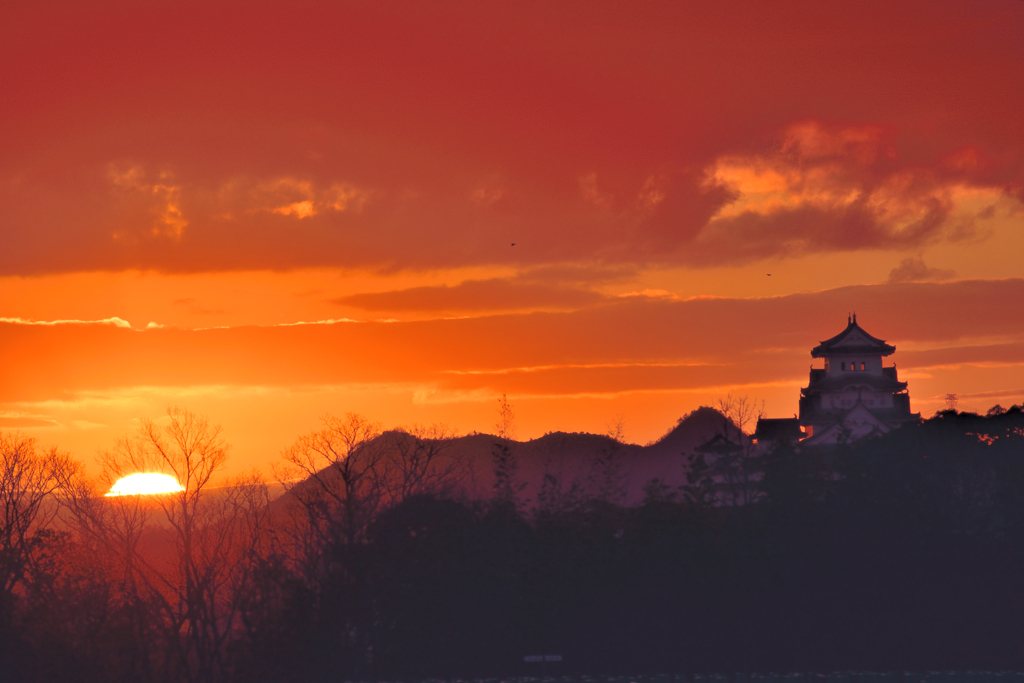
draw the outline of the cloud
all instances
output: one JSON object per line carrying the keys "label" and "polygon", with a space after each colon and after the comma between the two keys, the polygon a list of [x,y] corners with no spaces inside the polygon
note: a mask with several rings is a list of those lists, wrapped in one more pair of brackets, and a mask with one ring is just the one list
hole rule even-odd
{"label": "cloud", "polygon": [[627,292],[616,295],[621,298],[638,297],[643,297],[661,299],[679,300],[681,297],[674,293],[663,289],[654,289],[648,288],[643,290]]}
{"label": "cloud", "polygon": [[903,259],[897,267],[891,270],[887,281],[891,283],[948,280],[955,276],[955,271],[948,269],[941,269],[928,267],[921,257],[908,257]]}
{"label": "cloud", "polygon": [[[389,269],[427,269],[501,264],[526,269],[591,261],[627,269],[650,264],[723,265],[774,257],[866,249],[914,249],[937,242],[979,239],[993,216],[1008,216],[1021,205],[977,166],[902,163],[892,134],[873,126],[835,126],[806,121],[783,128],[778,146],[769,137],[758,140],[754,150],[738,153],[726,145],[707,158],[584,172],[558,167],[541,183],[527,175],[505,179],[501,194],[469,192],[475,173],[466,169],[449,178],[417,161],[416,177],[405,177],[393,168],[364,169],[365,177],[343,166],[326,173],[256,176],[147,171],[141,163],[112,173],[110,201],[87,184],[65,188],[63,200],[83,207],[73,218],[49,214],[61,205],[29,186],[7,194],[0,186],[0,219],[26,201],[48,205],[47,211],[9,217],[9,223],[29,226],[0,258],[0,272],[141,268],[180,271],[346,267]],[[62,220],[71,221],[77,246],[50,252],[45,248],[60,238]]]}
{"label": "cloud", "polygon": [[346,323],[358,323],[363,321],[347,318],[338,318],[336,319],[328,319],[312,321],[300,321],[289,323],[279,323],[272,326],[279,327],[288,327],[314,325],[332,325]]}
{"label": "cloud", "polygon": [[611,298],[590,289],[596,285],[622,282],[636,277],[638,271],[634,266],[619,264],[604,264],[554,263],[528,267],[506,278],[472,279],[453,285],[424,286],[406,289],[350,295],[335,299],[334,303],[370,311],[469,312],[498,312],[541,310],[560,310],[575,309],[607,302]]}
{"label": "cloud", "polygon": [[[968,27],[956,7],[876,6],[883,21],[864,23],[850,5],[810,3],[775,11],[726,2],[698,11],[686,3],[584,12],[552,12],[542,4],[511,11],[458,0],[444,9],[317,4],[292,13],[278,0],[253,9],[235,0],[169,15],[161,6],[141,2],[83,35],[90,8],[74,7],[56,17],[42,6],[5,3],[0,10],[0,78],[7,96],[0,159],[0,274],[30,274],[139,268],[178,272],[327,267],[422,269],[488,265],[520,266],[595,260],[603,263],[717,265],[767,257],[881,247],[911,251],[937,241],[979,238],[987,206],[1002,216],[1024,193],[1024,134],[1015,115],[1024,108],[1021,89],[993,86],[1024,81],[1013,2],[976,12]],[[244,11],[251,31],[235,32],[229,18]],[[951,31],[964,49],[947,49]]]}
{"label": "cloud", "polygon": [[554,285],[592,286],[596,284],[616,283],[635,278],[639,273],[639,269],[631,264],[591,262],[591,263],[568,262],[537,265],[524,268],[514,277],[515,282],[530,283],[546,283]]}
{"label": "cloud", "polygon": [[1004,302],[1024,300],[1024,279],[997,281],[911,282],[847,287],[821,292],[766,298],[699,298],[676,300],[646,297],[618,298],[581,309],[404,322],[229,328],[199,331],[165,328],[138,334],[110,325],[56,326],[11,326],[0,338],[0,357],[19,359],[0,367],[0,402],[49,399],[73,392],[140,386],[231,385],[287,386],[365,383],[392,383],[471,391],[504,388],[525,394],[603,393],[635,390],[710,387],[749,383],[800,382],[806,378],[810,347],[843,329],[848,311],[855,311],[866,330],[896,345],[901,372],[943,366],[1018,363],[1024,338],[1024,313]]}
{"label": "cloud", "polygon": [[384,292],[355,294],[335,299],[336,304],[372,311],[415,311],[428,312],[481,311],[495,312],[500,311],[579,308],[603,302],[607,298],[598,293],[574,287],[553,285],[539,282],[521,282],[497,278],[485,280],[469,280],[453,286],[425,286]]}
{"label": "cloud", "polygon": [[596,369],[647,368],[674,368],[703,366],[703,363],[637,363],[603,363],[581,364],[569,364],[507,368],[502,368],[483,370],[450,370],[442,372],[459,375],[503,375],[517,373],[528,373],[572,369],[570,370],[581,369],[587,370]]}
{"label": "cloud", "polygon": [[360,213],[372,196],[373,192],[346,182],[334,182],[326,185],[308,178],[286,176],[262,181],[245,177],[230,179],[217,192],[215,207],[229,216],[266,212],[301,220],[327,213]]}
{"label": "cloud", "polygon": [[1017,206],[1002,187],[982,184],[963,174],[948,176],[936,168],[900,165],[893,137],[878,126],[827,126],[815,120],[792,125],[784,132],[780,149],[767,153],[722,156],[706,169],[707,186],[729,188],[733,198],[722,206],[695,238],[689,260],[705,264],[736,263],[762,258],[865,249],[906,249],[942,241],[955,241],[976,237],[979,224],[991,218],[998,206],[1008,213]]}
{"label": "cloud", "polygon": [[[957,394],[958,399],[962,400],[983,399],[1007,399],[1009,405],[1024,404],[1024,388],[1011,389]],[[945,395],[937,395],[931,398],[938,400],[945,401]]]}
{"label": "cloud", "polygon": [[932,368],[972,366],[1003,366],[1024,364],[1024,342],[1020,341],[984,344],[941,345],[936,348],[912,348],[901,351],[901,356],[905,361],[918,370],[926,370]]}
{"label": "cloud", "polygon": [[39,326],[76,325],[109,325],[122,328],[131,329],[131,324],[127,321],[117,317],[113,317],[99,320],[62,320],[44,321],[24,319],[19,317],[4,317],[0,319],[0,323],[4,323],[20,325]]}
{"label": "cloud", "polygon": [[14,429],[37,429],[42,428],[47,429],[61,426],[59,422],[47,416],[30,414],[6,412],[0,415],[0,428],[9,430]]}
{"label": "cloud", "polygon": [[[180,240],[188,223],[182,211],[182,186],[174,183],[172,175],[168,170],[149,174],[140,166],[119,167],[111,164],[108,174],[114,200],[120,213],[127,216],[132,226],[141,228],[153,238],[163,237]],[[117,242],[138,240],[141,236],[138,230],[116,230],[110,237]]]}

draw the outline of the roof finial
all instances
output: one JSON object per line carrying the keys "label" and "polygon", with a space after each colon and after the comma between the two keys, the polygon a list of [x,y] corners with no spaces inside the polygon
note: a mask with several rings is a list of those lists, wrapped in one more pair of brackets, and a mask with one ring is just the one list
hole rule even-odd
{"label": "roof finial", "polygon": [[848,313],[848,325],[852,324],[852,318],[850,313]]}
{"label": "roof finial", "polygon": [[856,312],[853,312],[853,315],[852,320],[855,325],[857,321],[856,316]]}

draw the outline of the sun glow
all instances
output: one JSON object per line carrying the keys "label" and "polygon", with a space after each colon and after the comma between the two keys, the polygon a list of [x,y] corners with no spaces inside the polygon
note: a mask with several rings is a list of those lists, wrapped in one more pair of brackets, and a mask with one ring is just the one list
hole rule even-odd
{"label": "sun glow", "polygon": [[184,490],[182,486],[170,475],[158,473],[137,473],[122,478],[116,482],[105,496],[112,497],[127,495],[143,495],[173,493]]}

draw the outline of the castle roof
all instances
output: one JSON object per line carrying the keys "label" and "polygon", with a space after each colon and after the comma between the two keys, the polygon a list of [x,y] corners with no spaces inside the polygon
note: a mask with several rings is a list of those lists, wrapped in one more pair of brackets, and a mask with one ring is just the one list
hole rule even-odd
{"label": "castle roof", "polygon": [[799,418],[759,418],[753,438],[759,441],[787,441],[796,442],[805,436],[800,427]]}
{"label": "castle roof", "polygon": [[802,396],[820,393],[829,393],[842,391],[848,388],[863,388],[876,391],[899,392],[907,389],[907,383],[899,381],[891,374],[875,375],[864,373],[849,373],[836,376],[829,376],[823,372],[816,373],[812,372],[808,386],[801,389]]}
{"label": "castle roof", "polygon": [[866,407],[859,399],[852,408],[835,416],[829,424],[816,428],[811,436],[804,440],[803,444],[809,446],[832,444],[849,440],[858,440],[863,438],[887,433],[892,427],[886,423],[880,416]]}
{"label": "castle roof", "polygon": [[837,335],[825,341],[820,342],[811,352],[812,357],[818,358],[841,354],[866,354],[887,356],[895,352],[895,347],[885,343],[885,341],[874,337],[858,326],[855,313],[848,321],[847,327]]}

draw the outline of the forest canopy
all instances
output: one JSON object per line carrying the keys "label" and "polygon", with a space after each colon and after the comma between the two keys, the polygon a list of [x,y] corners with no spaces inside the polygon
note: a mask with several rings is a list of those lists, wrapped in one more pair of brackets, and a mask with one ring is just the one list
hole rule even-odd
{"label": "forest canopy", "polygon": [[[0,667],[18,680],[175,681],[395,680],[525,675],[524,654],[559,653],[559,673],[580,674],[867,670],[1021,669],[1024,619],[1024,412],[996,407],[985,416],[948,410],[880,437],[826,449],[790,443],[756,444],[724,416],[722,439],[744,444],[742,458],[724,461],[712,447],[677,453],[685,484],[646,481],[642,500],[627,504],[614,463],[617,451],[606,448],[596,456],[593,476],[570,485],[549,471],[537,495],[527,496],[521,484],[521,444],[506,436],[489,436],[492,485],[484,496],[468,464],[451,456],[452,432],[442,427],[387,430],[359,415],[325,418],[322,429],[301,437],[282,456],[283,494],[257,474],[214,487],[229,448],[219,429],[201,416],[176,408],[102,455],[103,479],[91,482],[71,456],[14,433],[0,435]],[[124,473],[154,470],[172,473],[183,490],[159,496],[103,496]],[[744,467],[755,492],[729,498],[728,467]]]}

